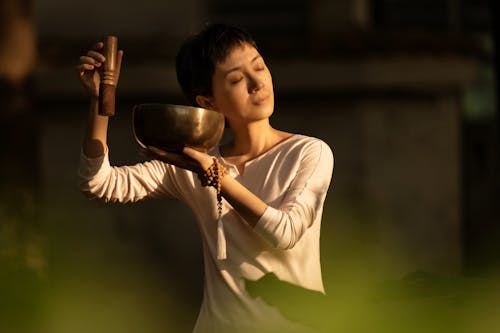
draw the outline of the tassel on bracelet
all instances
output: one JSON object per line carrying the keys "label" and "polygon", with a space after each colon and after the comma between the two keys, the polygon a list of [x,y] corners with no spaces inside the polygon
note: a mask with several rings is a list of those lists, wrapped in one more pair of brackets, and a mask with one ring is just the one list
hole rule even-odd
{"label": "tassel on bracelet", "polygon": [[219,162],[217,158],[213,157],[213,164],[208,168],[207,168],[203,174],[199,174],[198,176],[201,182],[202,186],[211,186],[215,188],[217,192],[217,207],[218,211],[217,228],[217,260],[223,260],[227,258],[226,251],[226,244],[225,235],[222,222],[222,204],[221,185],[221,181],[224,176],[228,173],[226,168]]}

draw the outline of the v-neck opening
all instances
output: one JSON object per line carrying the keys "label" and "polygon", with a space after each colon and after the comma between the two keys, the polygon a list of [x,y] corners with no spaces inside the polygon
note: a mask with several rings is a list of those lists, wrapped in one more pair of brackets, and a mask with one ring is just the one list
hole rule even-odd
{"label": "v-neck opening", "polygon": [[293,138],[298,136],[301,134],[297,134],[293,133],[293,134],[286,138],[280,141],[266,151],[265,151],[258,155],[248,160],[243,163],[244,171],[243,173],[240,173],[239,170],[236,165],[225,160],[221,153],[219,144],[218,147],[217,145],[215,151],[217,156],[220,157],[224,164],[234,167],[237,171],[238,175],[242,176],[246,173],[246,169],[249,165],[258,160],[264,157],[273,151]]}

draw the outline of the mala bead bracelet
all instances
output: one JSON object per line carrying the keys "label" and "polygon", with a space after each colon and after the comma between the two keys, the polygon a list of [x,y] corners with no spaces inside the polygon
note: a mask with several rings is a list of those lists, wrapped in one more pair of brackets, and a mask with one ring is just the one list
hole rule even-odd
{"label": "mala bead bracelet", "polygon": [[220,188],[221,186],[220,181],[228,172],[226,168],[219,162],[217,158],[213,157],[213,164],[205,170],[203,174],[198,175],[201,182],[202,186],[212,186],[217,189],[218,195],[220,192]]}
{"label": "mala bead bracelet", "polygon": [[210,167],[206,169],[204,173],[197,175],[200,180],[203,187],[210,186],[215,188],[217,192],[217,207],[218,213],[217,236],[217,259],[222,260],[226,259],[226,243],[224,231],[222,221],[222,204],[221,185],[221,181],[224,176],[228,173],[227,169],[219,162],[217,158],[213,157],[213,163]]}

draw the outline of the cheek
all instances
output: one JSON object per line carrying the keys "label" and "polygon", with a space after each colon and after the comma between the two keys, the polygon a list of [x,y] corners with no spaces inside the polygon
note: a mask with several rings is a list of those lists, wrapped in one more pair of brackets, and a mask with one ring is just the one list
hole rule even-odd
{"label": "cheek", "polygon": [[219,89],[214,90],[214,101],[216,106],[222,111],[231,110],[237,108],[241,104],[243,99],[242,97],[241,90],[234,87],[221,86],[223,87],[218,87]]}
{"label": "cheek", "polygon": [[223,92],[224,99],[229,103],[233,105],[241,103],[243,100],[245,90],[244,88],[244,84],[238,84],[238,85],[226,87],[226,88]]}
{"label": "cheek", "polygon": [[265,73],[266,78],[265,79],[268,84],[269,84],[270,88],[272,88],[272,82],[273,82],[271,73],[270,73],[269,69],[266,69],[266,75]]}

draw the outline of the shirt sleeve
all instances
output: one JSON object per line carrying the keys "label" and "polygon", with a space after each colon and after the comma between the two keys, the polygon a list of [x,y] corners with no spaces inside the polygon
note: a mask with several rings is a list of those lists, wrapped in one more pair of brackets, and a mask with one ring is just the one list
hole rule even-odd
{"label": "shirt sleeve", "polygon": [[301,158],[298,170],[288,190],[282,203],[277,207],[268,206],[256,225],[254,230],[267,240],[274,246],[279,249],[289,249],[293,248],[307,230],[321,213],[328,188],[332,177],[334,161],[333,154],[329,146],[321,140],[317,140],[305,148]]}
{"label": "shirt sleeve", "polygon": [[160,197],[170,199],[180,198],[181,194],[174,176],[175,171],[173,166],[163,162],[155,160],[148,162],[141,163],[131,166],[110,166],[108,152],[107,148],[103,156],[95,158],[89,158],[81,151],[80,162],[78,173],[80,190],[90,198],[97,198],[109,202],[118,202],[122,203],[138,201],[150,197]]}

